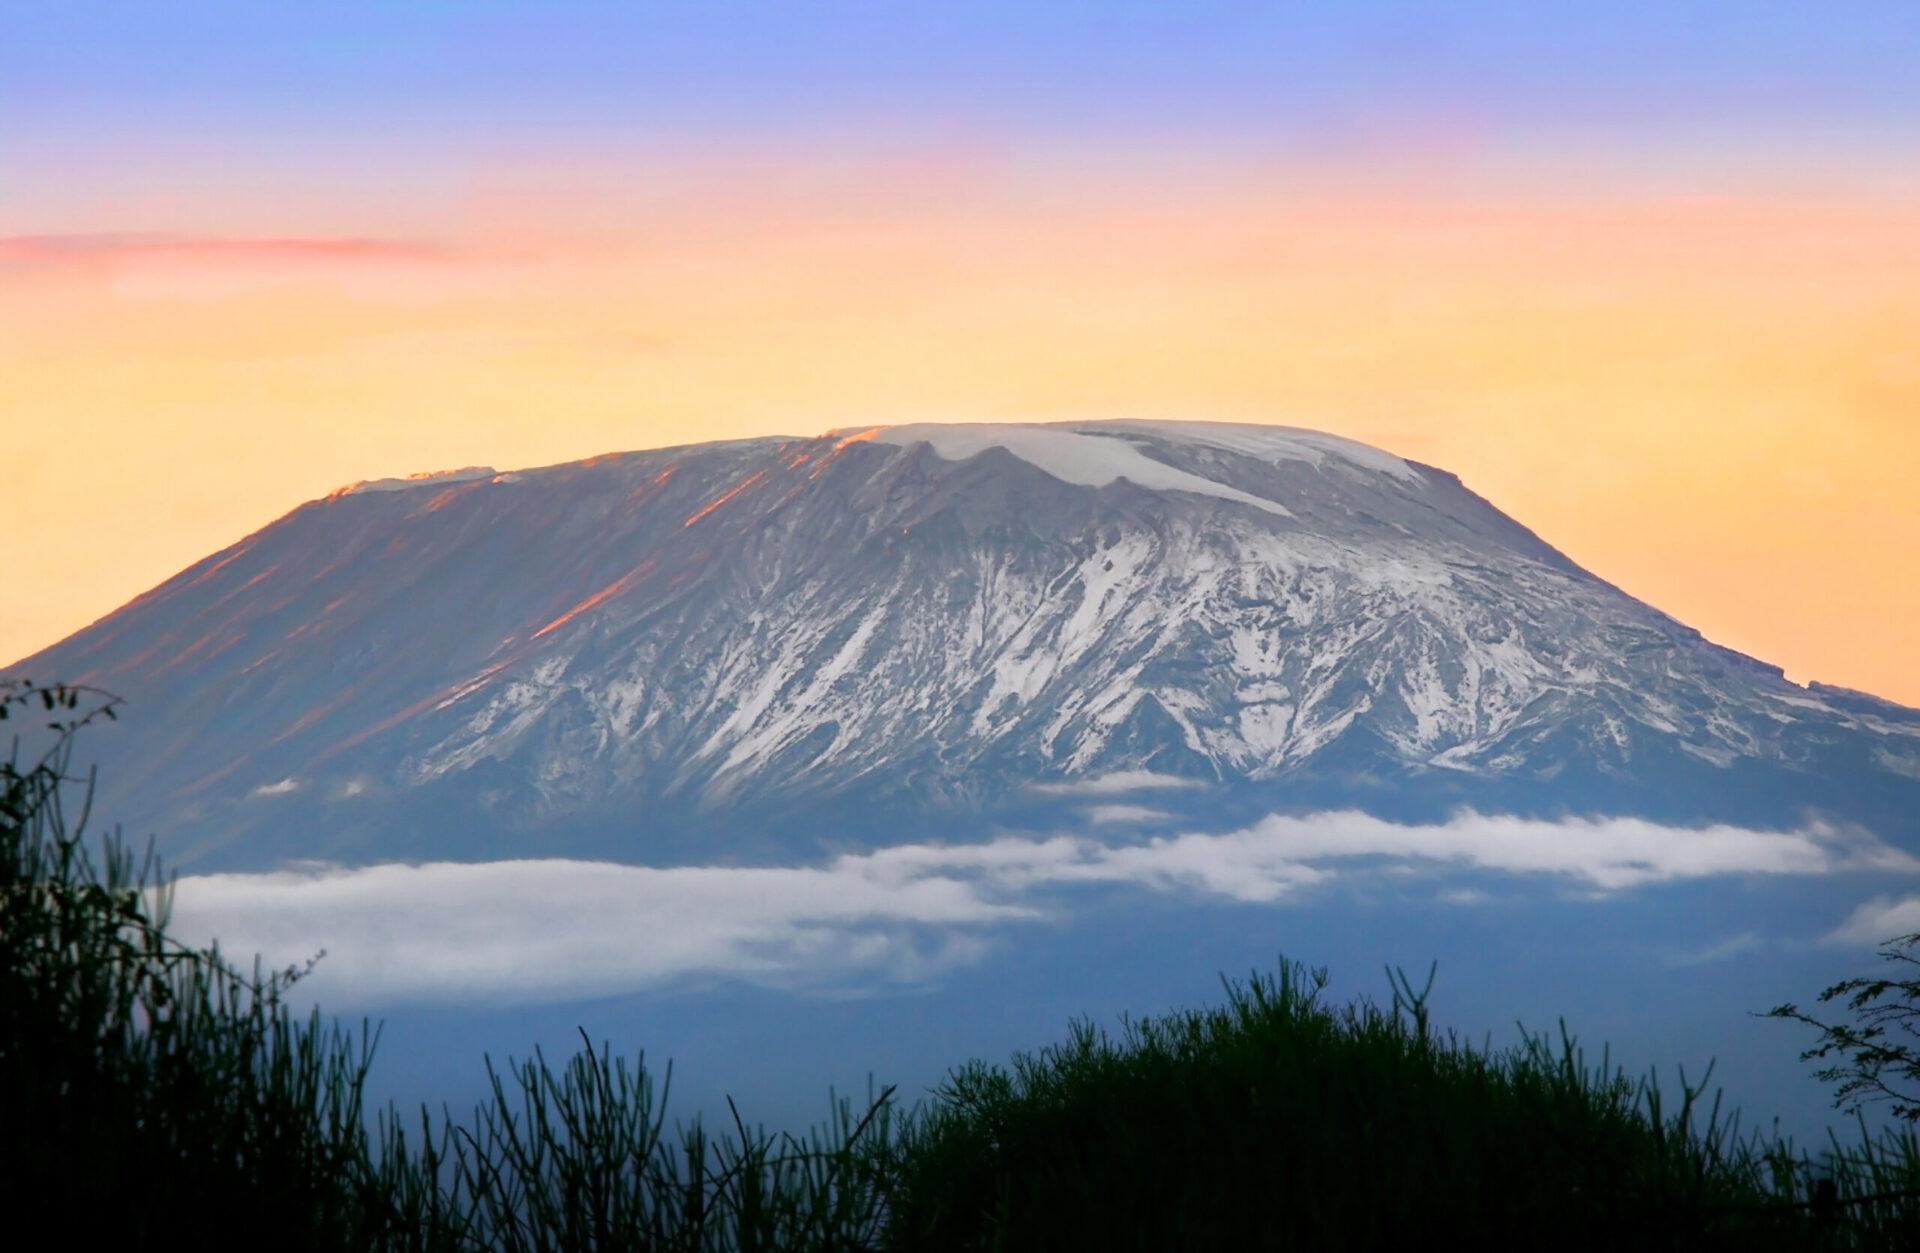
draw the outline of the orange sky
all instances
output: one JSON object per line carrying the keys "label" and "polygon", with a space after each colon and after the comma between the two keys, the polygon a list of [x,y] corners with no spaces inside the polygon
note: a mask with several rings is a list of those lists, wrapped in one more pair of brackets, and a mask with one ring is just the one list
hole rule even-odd
{"label": "orange sky", "polygon": [[32,653],[305,500],[354,480],[479,463],[514,468],[651,445],[892,421],[1140,416],[1268,421],[1334,430],[1446,468],[1589,568],[1725,643],[1814,678],[1920,703],[1920,203],[1852,198],[1491,195],[1310,180],[1013,179],[938,160],[874,175],[719,173],[668,195],[632,179],[502,185],[473,194],[443,234],[284,231],[0,238],[0,427],[7,455],[12,577],[0,604],[0,661]]}

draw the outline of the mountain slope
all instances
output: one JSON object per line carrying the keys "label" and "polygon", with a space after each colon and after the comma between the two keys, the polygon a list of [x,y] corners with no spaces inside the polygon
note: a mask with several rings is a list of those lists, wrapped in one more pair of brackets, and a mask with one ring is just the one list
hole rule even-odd
{"label": "mountain slope", "polygon": [[1785,680],[1778,670],[1721,648],[1580,569],[1443,472],[1328,436],[1264,426],[1081,422],[1049,426],[895,427],[622,454],[514,474],[478,470],[357,486],[304,506],[12,671],[100,684],[130,698],[129,724],[108,749],[106,810],[158,831],[177,864],[261,865],[292,857],[488,856],[582,850],[637,860],[728,857],[1020,822],[1226,822],[1273,810],[1352,804],[1394,816],[1437,814],[1454,805],[1793,824],[1811,808],[1909,842],[1920,836],[1920,711]]}

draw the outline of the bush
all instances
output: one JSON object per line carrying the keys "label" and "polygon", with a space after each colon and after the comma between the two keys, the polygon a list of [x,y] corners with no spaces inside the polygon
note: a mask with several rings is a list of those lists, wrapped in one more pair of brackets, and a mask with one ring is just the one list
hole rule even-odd
{"label": "bush", "polygon": [[[1859,1217],[1848,1232],[1832,1231],[1835,1206],[1814,1213],[1815,1172],[1784,1143],[1745,1138],[1683,1078],[1679,1109],[1666,1112],[1656,1083],[1631,1081],[1603,1060],[1589,1068],[1573,1039],[1529,1036],[1515,1049],[1475,1048],[1429,1028],[1425,997],[1396,972],[1392,1007],[1323,1005],[1326,973],[1284,963],[1277,974],[1228,985],[1226,1006],[1125,1023],[1117,1038],[1081,1021],[1063,1044],[1015,1058],[1010,1070],[974,1063],[955,1072],[905,1137],[893,1245],[914,1250],[1135,1249],[1390,1249],[1407,1247],[1800,1248],[1824,1229],[1844,1247],[1913,1247],[1915,1208]],[[1903,1159],[1869,1151],[1864,1161],[1915,1177],[1911,1143]]]}

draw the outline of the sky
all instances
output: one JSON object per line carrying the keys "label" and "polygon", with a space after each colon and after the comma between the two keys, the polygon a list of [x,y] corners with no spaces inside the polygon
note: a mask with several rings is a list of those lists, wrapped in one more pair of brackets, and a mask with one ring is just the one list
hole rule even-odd
{"label": "sky", "polygon": [[1920,8],[1908,3],[784,4],[415,3],[25,5],[0,0],[0,426],[10,583],[0,597],[0,662],[32,654],[304,501],[351,481],[480,464],[508,469],[639,447],[887,422],[1147,417],[1270,422],[1332,430],[1448,470],[1587,567],[1724,643],[1812,678],[1920,703],[1920,76]]}

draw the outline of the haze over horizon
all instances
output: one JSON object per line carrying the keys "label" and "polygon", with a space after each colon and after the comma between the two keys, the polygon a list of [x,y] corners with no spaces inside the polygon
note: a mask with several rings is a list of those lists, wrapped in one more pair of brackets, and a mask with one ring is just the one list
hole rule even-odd
{"label": "haze over horizon", "polygon": [[1889,4],[1560,6],[1552,17],[1501,4],[994,6],[912,14],[862,5],[449,6],[271,11],[211,2],[159,12],[129,4],[0,7],[0,422],[12,460],[18,561],[0,616],[0,659],[32,655],[295,506],[347,482],[474,464],[516,468],[665,444],[876,423],[1126,416],[1271,422],[1333,431],[1445,469],[1587,568],[1726,645],[1813,679],[1919,705],[1920,508],[1920,96],[1909,74],[1920,14]]}

